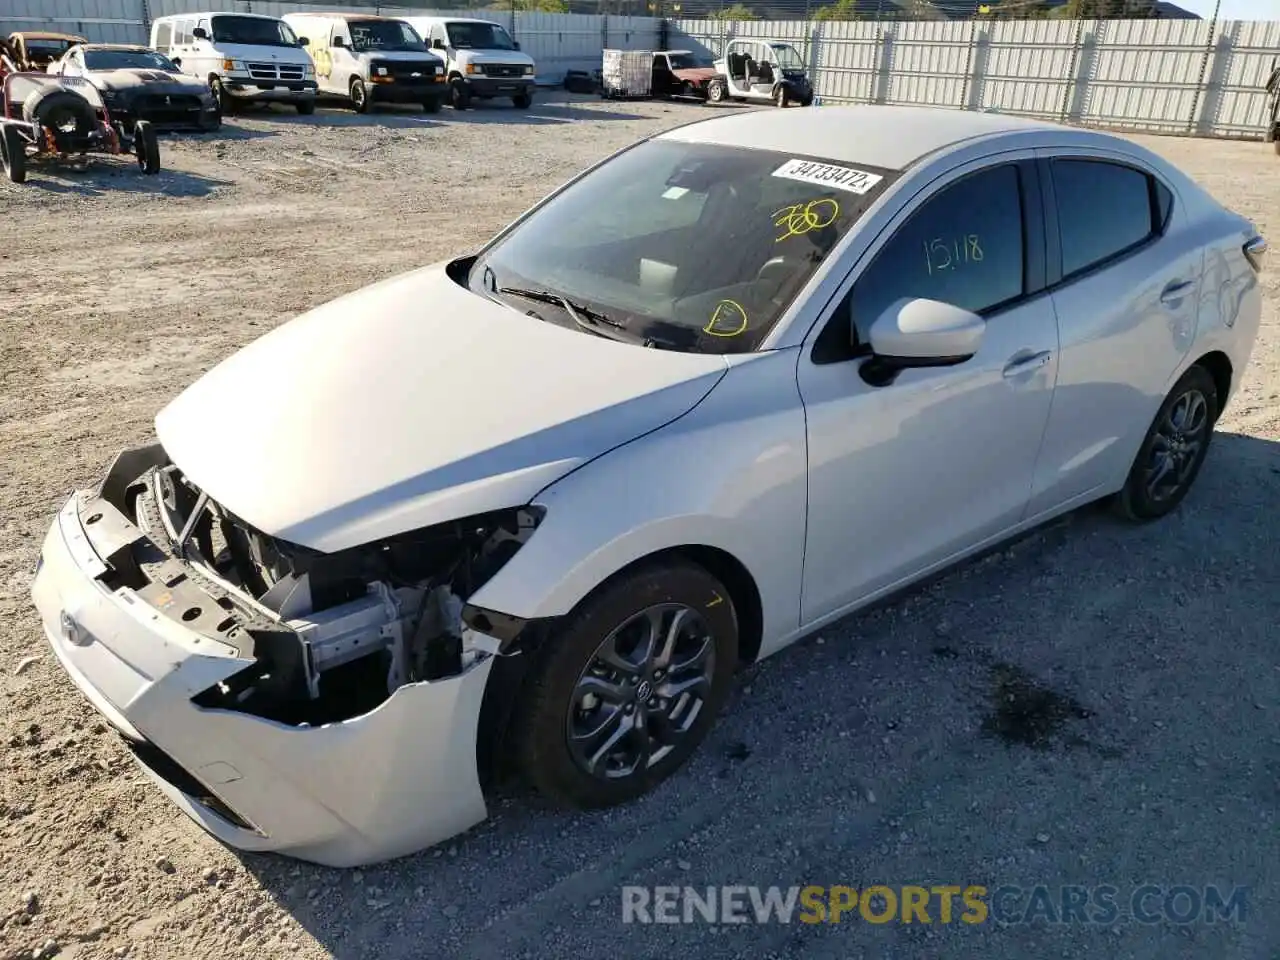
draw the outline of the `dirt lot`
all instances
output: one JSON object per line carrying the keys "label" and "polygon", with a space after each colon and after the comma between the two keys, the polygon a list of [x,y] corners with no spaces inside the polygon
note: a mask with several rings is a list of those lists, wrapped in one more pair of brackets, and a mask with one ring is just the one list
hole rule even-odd
{"label": "dirt lot", "polygon": [[[730,707],[692,767],[640,804],[601,815],[551,812],[526,795],[499,799],[492,820],[451,845],[365,872],[330,871],[275,857],[239,857],[208,838],[159,796],[46,653],[27,595],[30,570],[54,510],[73,487],[90,484],[119,447],[143,440],[158,407],[219,358],[301,311],[381,277],[467,250],[587,163],[640,135],[698,116],[699,107],[547,99],[523,117],[505,109],[363,117],[330,110],[305,119],[282,112],[235,120],[220,138],[165,139],[165,172],[149,181],[130,170],[55,177],[37,170],[25,188],[0,185],[0,715],[0,957],[365,957],[741,956],[1272,958],[1280,955],[1280,687],[1277,498],[1280,493],[1280,261],[1270,271],[1261,340],[1194,494],[1175,517],[1149,528],[1123,526],[1090,509],[874,613],[844,622],[743,675]],[[1125,893],[1142,884],[1250,887],[1245,922],[1209,924],[927,925],[626,926],[620,921],[622,884],[872,884],[1112,884]],[[1280,239],[1280,160],[1263,144],[1145,138],[1229,203]],[[290,402],[261,383],[263,407]]]}

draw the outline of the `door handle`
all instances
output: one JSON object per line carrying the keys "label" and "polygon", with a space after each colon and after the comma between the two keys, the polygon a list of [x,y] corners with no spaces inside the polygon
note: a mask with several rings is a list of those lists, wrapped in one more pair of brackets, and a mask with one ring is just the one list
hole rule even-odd
{"label": "door handle", "polygon": [[1011,378],[1033,372],[1047,365],[1052,357],[1051,351],[1044,351],[1033,354],[1016,354],[1003,369],[1003,377]]}
{"label": "door handle", "polygon": [[1160,295],[1160,302],[1166,305],[1174,305],[1179,302],[1195,288],[1197,282],[1190,280],[1186,281],[1174,281],[1165,286]]}

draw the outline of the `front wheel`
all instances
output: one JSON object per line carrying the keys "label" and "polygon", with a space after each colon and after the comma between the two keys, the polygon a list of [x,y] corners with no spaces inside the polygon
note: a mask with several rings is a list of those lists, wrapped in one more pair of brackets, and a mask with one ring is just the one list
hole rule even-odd
{"label": "front wheel", "polygon": [[438,113],[441,108],[441,99],[433,97],[423,101],[422,106],[424,111],[428,113]]}
{"label": "front wheel", "polygon": [[367,114],[371,108],[371,100],[366,87],[361,78],[355,77],[350,81],[349,94],[354,111],[361,114]]}
{"label": "front wheel", "polygon": [[298,114],[304,116],[309,116],[314,114],[316,109],[316,104],[314,100],[306,100],[302,101],[298,101],[295,106]]}
{"label": "front wheel", "polygon": [[532,105],[533,99],[532,93],[528,92],[524,92],[516,95],[512,98],[514,106],[519,109],[527,109]]}
{"label": "front wheel", "polygon": [[618,578],[584,601],[542,648],[532,675],[522,689],[515,713],[516,753],[523,775],[542,795],[569,807],[598,808],[629,801],[645,793],[680,768],[704,738],[728,694],[738,654],[738,620],[727,589],[705,569],[683,560],[647,565]]}
{"label": "front wheel", "polygon": [[1204,367],[1197,365],[1187,371],[1166,397],[1140,448],[1124,486],[1113,502],[1117,512],[1127,519],[1139,521],[1153,520],[1165,516],[1178,506],[1190,490],[1204,462],[1219,411],[1219,399],[1214,379]]}
{"label": "front wheel", "polygon": [[156,175],[160,169],[160,150],[157,136],[154,128],[150,122],[145,120],[138,120],[135,126],[133,136],[133,143],[136,160],[140,171],[145,175]]}
{"label": "front wheel", "polygon": [[721,103],[727,98],[727,87],[725,81],[721,78],[716,77],[709,81],[707,88],[707,100],[711,103]]}
{"label": "front wheel", "polygon": [[15,126],[7,124],[0,128],[0,162],[7,177],[12,183],[19,184],[25,182],[26,176],[26,142]]}
{"label": "front wheel", "polygon": [[219,78],[215,77],[210,80],[210,86],[219,109],[220,114],[225,115],[233,111],[235,106],[234,99],[228,94]]}
{"label": "front wheel", "polygon": [[455,110],[465,110],[470,106],[471,100],[470,92],[461,78],[454,78],[450,83],[449,92],[451,104]]}

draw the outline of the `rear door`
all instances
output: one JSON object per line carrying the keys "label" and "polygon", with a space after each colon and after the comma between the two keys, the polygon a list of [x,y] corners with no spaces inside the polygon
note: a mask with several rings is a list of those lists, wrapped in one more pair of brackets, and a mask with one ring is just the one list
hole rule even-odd
{"label": "rear door", "polygon": [[1173,190],[1152,170],[1124,154],[1084,149],[1067,154],[1040,150],[1041,179],[1046,183],[1049,279],[1062,338],[1057,391],[1034,484],[1030,515],[1034,516],[1071,501],[1087,499],[1121,483],[1174,374],[1196,339],[1205,258],[1199,237],[1189,231]]}

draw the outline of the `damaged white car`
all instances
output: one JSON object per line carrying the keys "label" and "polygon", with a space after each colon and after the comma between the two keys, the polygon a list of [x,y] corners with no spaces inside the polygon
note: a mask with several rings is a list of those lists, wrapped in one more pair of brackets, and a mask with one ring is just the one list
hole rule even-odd
{"label": "damaged white car", "polygon": [[507,759],[544,794],[570,805],[597,807],[637,797],[686,762],[723,705],[734,670],[881,596],[1074,507],[1109,495],[1129,518],[1164,516],[1185,497],[1204,461],[1215,420],[1245,371],[1259,323],[1263,238],[1160,157],[1120,138],[995,115],[924,109],[862,107],[732,115],[677,128],[626,149],[566,185],[472,256],[396,277],[323,306],[268,334],[200,378],[157,416],[157,443],[120,454],[97,488],[72,495],[44,542],[32,593],[50,642],[69,673],[173,802],[226,843],[340,866],[374,862],[437,843],[484,818],[487,776]]}

